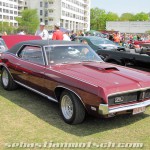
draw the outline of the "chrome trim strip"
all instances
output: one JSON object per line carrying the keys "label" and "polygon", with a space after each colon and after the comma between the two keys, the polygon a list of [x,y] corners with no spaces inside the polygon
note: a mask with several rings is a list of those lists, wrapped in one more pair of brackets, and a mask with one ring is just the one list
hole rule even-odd
{"label": "chrome trim strip", "polygon": [[60,85],[58,85],[55,89],[59,87],[64,88],[72,92],[76,95],[77,95],[77,96],[81,101],[81,98],[77,93],[70,89],[64,86]]}
{"label": "chrome trim strip", "polygon": [[[53,47],[57,47],[62,46],[60,47],[65,46],[63,47],[68,46],[85,46],[85,45],[81,43],[78,43],[74,42],[76,43],[66,44],[68,43],[64,44],[63,43],[61,44],[51,44],[51,46],[49,42],[48,44],[50,45],[45,45],[42,47],[46,48],[44,47],[51,47],[49,46]],[[86,46],[88,46],[87,44]]]}
{"label": "chrome trim strip", "polygon": [[106,115],[113,113],[121,112],[129,110],[133,110],[133,109],[142,107],[146,107],[150,106],[150,99],[148,100],[146,100],[146,101],[133,104],[131,104],[120,106],[116,107],[118,106],[111,108],[109,108],[107,104],[100,104],[99,107],[99,114]]}
{"label": "chrome trim strip", "polygon": [[[63,88],[64,88],[72,92],[78,97],[85,108],[86,108],[86,107],[81,98],[77,93],[70,89],[64,86],[58,85],[55,89],[60,87]],[[55,96],[56,96],[56,95],[55,94]]]}
{"label": "chrome trim strip", "polygon": [[16,83],[34,92],[44,97],[45,97],[54,102],[57,102],[58,104],[58,100],[55,99],[47,95],[45,95],[45,94],[34,89],[21,83],[17,81],[15,81]]}

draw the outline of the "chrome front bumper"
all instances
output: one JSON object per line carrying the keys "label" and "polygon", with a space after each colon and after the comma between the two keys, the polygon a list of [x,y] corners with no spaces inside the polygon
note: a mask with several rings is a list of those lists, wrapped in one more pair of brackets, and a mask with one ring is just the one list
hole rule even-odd
{"label": "chrome front bumper", "polygon": [[135,104],[129,104],[121,106],[116,107],[118,106],[111,108],[109,108],[107,104],[100,104],[99,109],[99,114],[104,115],[114,114],[115,113],[122,112],[135,109],[135,108],[146,107],[150,106],[150,100],[145,100],[147,101],[137,103]]}

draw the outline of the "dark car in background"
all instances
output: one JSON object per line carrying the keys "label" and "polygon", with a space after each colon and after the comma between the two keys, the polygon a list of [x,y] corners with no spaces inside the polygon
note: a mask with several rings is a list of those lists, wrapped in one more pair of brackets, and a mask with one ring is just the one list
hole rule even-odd
{"label": "dark car in background", "polygon": [[145,54],[150,56],[150,43],[144,43],[139,45],[142,47],[140,52],[141,54]]}
{"label": "dark car in background", "polygon": [[125,51],[125,47],[121,46],[120,45],[115,43],[111,41],[106,38],[99,37],[95,36],[89,36],[81,37],[83,36],[79,36],[77,37],[76,37],[75,41],[81,42],[85,41],[94,49],[104,50],[108,50],[117,51],[115,50],[120,51]]}
{"label": "dark car in background", "polygon": [[137,51],[133,49],[131,50],[130,51],[121,46],[116,46],[114,43],[114,46],[112,41],[112,44],[110,44],[108,43],[111,43],[111,41],[104,38],[97,37],[91,36],[87,36],[83,37],[76,37],[75,41],[85,43],[87,43],[105,62],[113,63],[116,64],[130,67],[142,70],[150,71],[150,56],[145,53],[145,54],[140,53],[140,51]]}

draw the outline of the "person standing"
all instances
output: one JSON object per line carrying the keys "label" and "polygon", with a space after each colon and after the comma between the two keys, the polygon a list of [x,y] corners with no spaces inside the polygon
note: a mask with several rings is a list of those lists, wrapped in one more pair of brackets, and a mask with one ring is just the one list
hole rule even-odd
{"label": "person standing", "polygon": [[114,34],[113,38],[115,43],[120,44],[120,36],[118,32]]}
{"label": "person standing", "polygon": [[54,30],[55,30],[52,37],[52,40],[63,40],[63,33],[60,29],[60,25],[59,24],[55,24],[54,26]]}
{"label": "person standing", "polygon": [[66,41],[71,41],[70,37],[69,36],[69,32],[67,30],[63,35],[63,40]]}
{"label": "person standing", "polygon": [[45,28],[45,23],[43,22],[41,22],[40,25],[39,31],[38,29],[35,34],[36,36],[40,36],[43,40],[47,40],[49,36],[48,32]]}
{"label": "person standing", "polygon": [[74,30],[71,31],[71,36],[70,37],[71,41],[74,41],[76,36],[76,33],[75,35]]}
{"label": "person standing", "polygon": [[25,35],[25,34],[24,30],[22,30],[17,34],[20,35]]}

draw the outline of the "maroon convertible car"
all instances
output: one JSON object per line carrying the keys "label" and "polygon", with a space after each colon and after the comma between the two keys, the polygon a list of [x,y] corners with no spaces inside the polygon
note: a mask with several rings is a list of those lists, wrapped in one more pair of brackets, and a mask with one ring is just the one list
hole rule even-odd
{"label": "maroon convertible car", "polygon": [[5,52],[1,55],[0,65],[1,75],[1,80],[3,88],[7,90],[13,90],[19,85],[23,86],[55,102],[58,102],[60,106],[60,110],[64,121],[70,124],[77,124],[83,121],[86,113],[88,113],[97,116],[111,117],[116,115],[125,113],[136,114],[144,112],[146,107],[150,105],[150,73],[127,68],[121,66],[104,63],[99,57],[88,45],[84,45],[73,42],[57,41],[47,41],[36,40],[30,41],[22,42],[14,46],[9,50]]}

